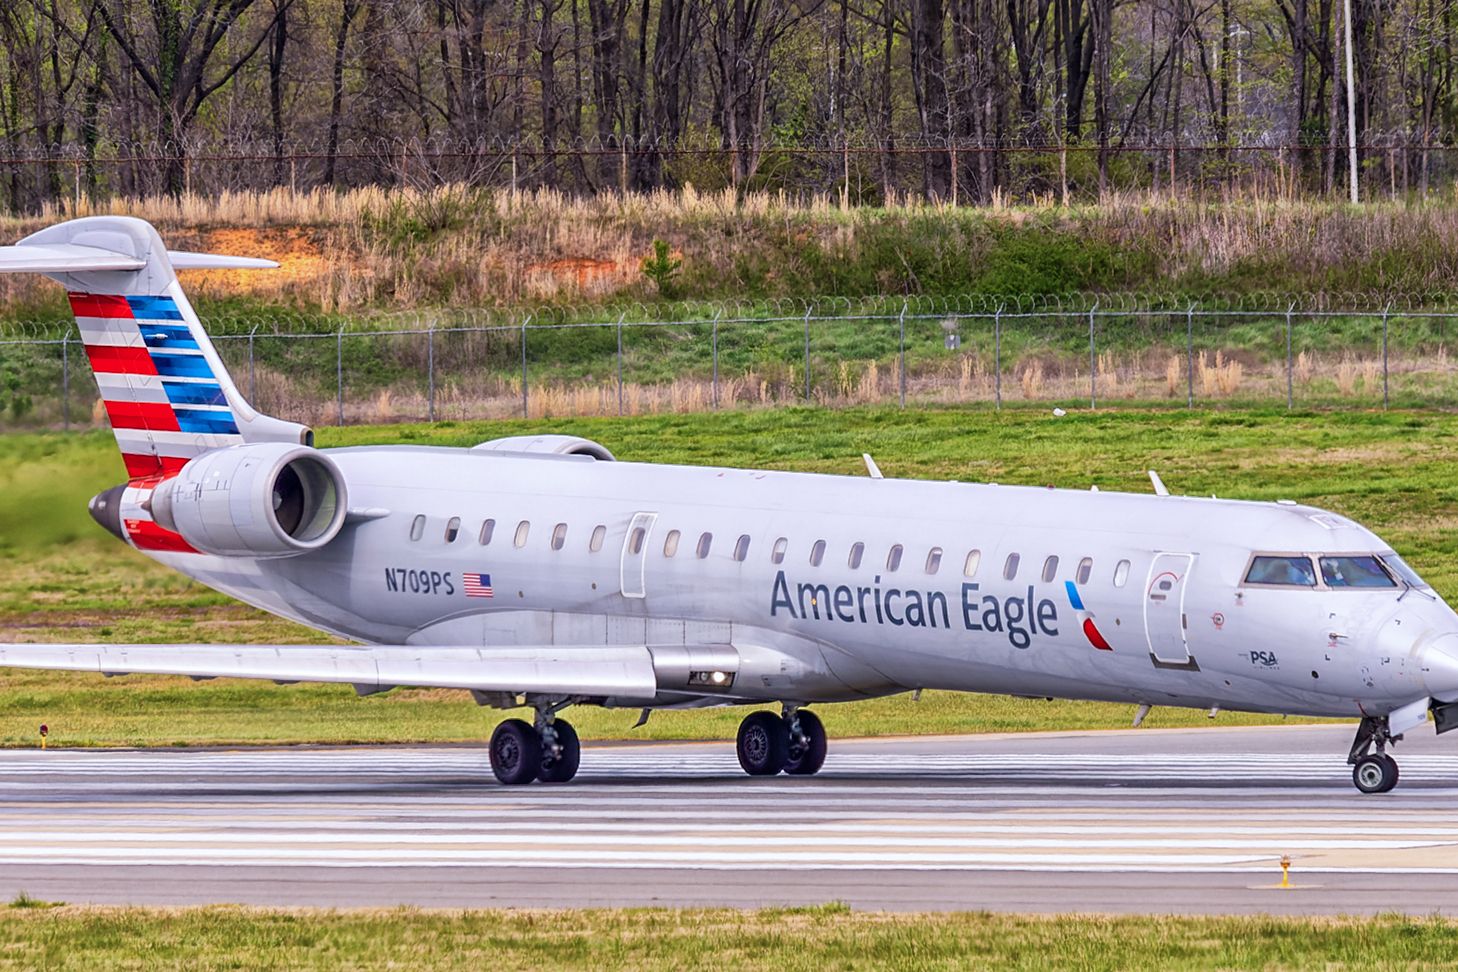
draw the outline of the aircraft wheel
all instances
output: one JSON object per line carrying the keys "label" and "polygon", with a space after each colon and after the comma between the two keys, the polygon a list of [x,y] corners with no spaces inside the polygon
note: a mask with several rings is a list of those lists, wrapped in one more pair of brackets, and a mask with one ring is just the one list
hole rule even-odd
{"label": "aircraft wheel", "polygon": [[1385,753],[1375,753],[1361,757],[1353,767],[1353,782],[1361,792],[1368,794],[1389,792],[1397,785],[1399,773],[1396,761]]}
{"label": "aircraft wheel", "polygon": [[501,784],[512,785],[528,784],[535,780],[541,767],[541,747],[539,738],[534,728],[528,723],[519,719],[510,719],[501,723],[494,732],[490,744],[490,761],[493,773]]}
{"label": "aircraft wheel", "polygon": [[827,755],[828,741],[826,732],[821,721],[813,712],[801,710],[796,713],[801,732],[806,740],[806,745],[802,747],[795,746],[793,736],[784,770],[788,775],[813,775],[821,769]]}
{"label": "aircraft wheel", "polygon": [[744,771],[751,776],[771,776],[777,774],[785,767],[789,753],[789,729],[784,720],[773,712],[759,711],[750,714],[742,721],[737,738],[737,756]]}
{"label": "aircraft wheel", "polygon": [[575,729],[565,720],[558,719],[553,722],[558,744],[561,748],[560,754],[554,758],[544,752],[538,777],[543,783],[567,783],[576,776],[580,762],[580,742]]}

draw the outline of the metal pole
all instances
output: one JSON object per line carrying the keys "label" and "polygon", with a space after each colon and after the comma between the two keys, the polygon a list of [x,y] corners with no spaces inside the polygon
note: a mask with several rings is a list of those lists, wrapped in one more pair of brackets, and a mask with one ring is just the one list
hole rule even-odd
{"label": "metal pole", "polygon": [[428,421],[435,422],[435,394],[436,390],[435,375],[435,352],[434,327],[432,321],[427,332],[428,354]]}
{"label": "metal pole", "polygon": [[718,310],[712,325],[712,405],[716,411],[719,407],[719,357],[718,336],[719,320],[722,315],[722,310]]}
{"label": "metal pole", "polygon": [[1089,331],[1091,380],[1090,393],[1090,400],[1091,408],[1096,408],[1096,378],[1097,374],[1095,332],[1095,314],[1098,306],[1096,302],[1089,312]]}
{"label": "metal pole", "polygon": [[905,409],[907,393],[906,340],[905,318],[907,307],[906,301],[904,299],[899,318],[900,344],[899,352],[900,394],[900,406]]}
{"label": "metal pole", "polygon": [[1292,314],[1294,307],[1294,301],[1288,307],[1286,314],[1287,373],[1288,395],[1288,410],[1292,409],[1294,405],[1293,377],[1294,369],[1293,349],[1292,328]]}
{"label": "metal pole", "polygon": [[804,397],[807,403],[811,400],[811,368],[810,345],[810,319],[811,311],[808,307],[804,316],[804,368],[805,372],[804,379]]}
{"label": "metal pole", "polygon": [[520,343],[522,378],[522,415],[523,419],[529,418],[528,401],[528,383],[527,328],[531,315],[527,315],[522,321]]}
{"label": "metal pole", "polygon": [[337,332],[337,355],[336,359],[337,381],[337,425],[344,426],[344,386],[342,356],[342,342],[345,324],[341,324]]}
{"label": "metal pole", "polygon": [[1388,408],[1390,403],[1389,390],[1389,316],[1391,305],[1390,301],[1383,311],[1383,397],[1384,411]]}
{"label": "metal pole", "polygon": [[250,331],[248,342],[248,354],[249,404],[256,405],[255,351],[254,336],[259,325],[255,324]]}
{"label": "metal pole", "polygon": [[625,315],[620,315],[617,325],[617,371],[618,415],[622,416],[624,412],[623,354],[623,322]]}
{"label": "metal pole", "polygon": [[1347,141],[1349,156],[1349,180],[1350,202],[1355,205],[1359,203],[1358,186],[1355,125],[1356,121],[1354,83],[1352,22],[1352,9],[1351,0],[1344,0],[1345,78],[1347,101]]}
{"label": "metal pole", "polygon": [[1193,312],[1194,306],[1192,302],[1187,308],[1187,408],[1193,408],[1194,402],[1194,381],[1195,369],[1193,353]]}
{"label": "metal pole", "polygon": [[994,377],[995,387],[995,406],[999,411],[1002,403],[1001,386],[1001,346],[1000,319],[1004,304],[1000,304],[995,312],[994,319],[995,353],[995,373]]}
{"label": "metal pole", "polygon": [[63,430],[69,431],[70,420],[69,409],[69,332],[63,336],[62,347],[63,352],[62,391]]}

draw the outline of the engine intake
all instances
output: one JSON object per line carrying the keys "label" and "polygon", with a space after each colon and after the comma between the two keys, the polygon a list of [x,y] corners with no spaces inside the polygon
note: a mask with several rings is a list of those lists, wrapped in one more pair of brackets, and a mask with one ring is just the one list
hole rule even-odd
{"label": "engine intake", "polygon": [[582,437],[556,434],[501,437],[473,446],[471,452],[482,452],[566,456],[585,456],[600,461],[614,461],[615,457],[606,447],[594,441]]}
{"label": "engine intake", "polygon": [[206,453],[188,462],[177,475],[156,487],[151,500],[151,513],[158,524],[181,535],[194,548],[214,555],[271,558],[294,556],[326,545],[340,532],[347,512],[347,493],[343,477],[334,462],[317,450],[301,445],[265,442],[246,444]]}

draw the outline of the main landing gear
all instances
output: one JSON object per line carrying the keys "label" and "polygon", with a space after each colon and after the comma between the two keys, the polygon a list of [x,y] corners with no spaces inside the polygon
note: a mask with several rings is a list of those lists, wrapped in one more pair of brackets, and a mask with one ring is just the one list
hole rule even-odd
{"label": "main landing gear", "polygon": [[1385,751],[1386,747],[1402,739],[1401,735],[1394,736],[1390,733],[1388,717],[1364,717],[1360,724],[1347,761],[1353,766],[1353,781],[1358,790],[1367,794],[1388,792],[1396,786],[1399,777],[1398,766],[1394,758]]}
{"label": "main landing gear", "polygon": [[762,710],[752,713],[742,721],[737,738],[737,756],[742,767],[750,776],[773,776],[782,771],[790,775],[813,775],[821,769],[827,753],[827,737],[822,723],[814,713],[786,705],[782,716]]}
{"label": "main landing gear", "polygon": [[508,719],[497,726],[490,743],[490,761],[493,772],[499,782],[509,785],[527,784],[539,780],[545,783],[566,783],[576,775],[580,761],[580,743],[575,729],[566,721],[555,717],[555,708],[538,709],[535,725],[520,719]]}

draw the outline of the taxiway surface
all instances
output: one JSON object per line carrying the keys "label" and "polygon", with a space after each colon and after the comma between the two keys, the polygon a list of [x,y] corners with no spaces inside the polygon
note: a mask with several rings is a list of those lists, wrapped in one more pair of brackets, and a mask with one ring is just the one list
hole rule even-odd
{"label": "taxiway surface", "polygon": [[[492,781],[483,748],[362,748],[217,751],[13,751],[0,753],[0,894],[93,903],[473,906],[768,905],[841,901],[862,909],[1140,912],[1458,913],[1458,745],[1419,728],[1397,749],[1403,780],[1392,794],[1365,797],[1353,790],[1344,758],[1353,728],[1343,725],[834,741],[824,771],[814,779],[743,777],[728,744],[589,746],[573,785],[506,788]],[[1293,889],[1277,889],[1281,855],[1291,856]]]}

